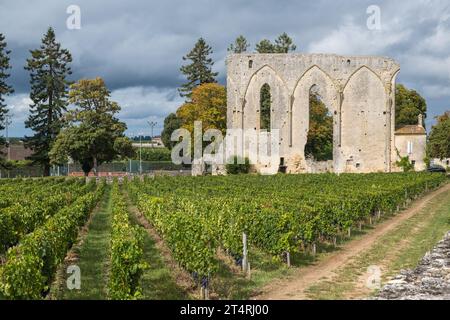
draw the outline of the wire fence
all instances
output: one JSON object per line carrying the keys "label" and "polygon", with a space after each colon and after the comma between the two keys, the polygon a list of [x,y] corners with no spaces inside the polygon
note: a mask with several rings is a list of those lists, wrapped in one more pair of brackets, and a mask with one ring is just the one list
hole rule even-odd
{"label": "wire fence", "polygon": [[[106,173],[114,175],[115,174],[130,174],[134,175],[151,173],[157,171],[190,171],[192,166],[184,165],[178,165],[174,164],[170,161],[150,161],[128,160],[128,161],[105,163],[98,167],[98,173],[104,174]],[[0,169],[0,178],[36,177],[41,177],[44,173],[41,166],[24,166],[26,167],[14,168],[10,170]],[[77,164],[70,164],[59,166],[51,166],[50,175],[55,176],[82,175],[84,174],[80,164],[76,163]]]}

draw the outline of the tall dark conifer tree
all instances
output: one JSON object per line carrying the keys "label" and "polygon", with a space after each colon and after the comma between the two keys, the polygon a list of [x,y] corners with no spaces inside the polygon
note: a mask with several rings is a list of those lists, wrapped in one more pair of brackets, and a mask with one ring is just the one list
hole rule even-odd
{"label": "tall dark conifer tree", "polygon": [[227,50],[229,52],[238,54],[246,52],[248,48],[250,45],[247,41],[245,37],[242,35],[241,35],[237,37],[234,43],[230,44],[230,45]]}
{"label": "tall dark conifer tree", "polygon": [[216,83],[215,77],[219,74],[216,72],[212,72],[212,67],[214,63],[209,56],[213,53],[212,48],[207,44],[203,38],[200,38],[195,45],[195,46],[187,55],[183,57],[184,61],[188,60],[192,62],[179,68],[183,75],[185,75],[188,81],[179,88],[179,92],[181,96],[190,99],[192,93],[192,89],[204,83]]}
{"label": "tall dark conifer tree", "polygon": [[3,136],[1,131],[5,129],[7,118],[8,110],[7,106],[5,102],[5,97],[13,93],[14,91],[12,87],[6,81],[10,75],[9,70],[11,69],[9,56],[10,52],[7,49],[7,44],[4,35],[0,33],[0,166],[2,162],[3,153],[2,155],[2,149],[5,145],[5,140]]}
{"label": "tall dark conifer tree", "polygon": [[35,50],[30,50],[31,58],[27,60],[26,70],[30,71],[30,82],[31,88],[30,97],[33,103],[30,107],[30,113],[28,118],[25,123],[26,128],[30,128],[34,131],[34,135],[25,139],[26,146],[33,150],[33,154],[29,159],[42,165],[44,170],[44,175],[50,175],[50,160],[48,154],[56,137],[61,129],[63,120],[63,115],[66,110],[67,102],[68,87],[71,83],[65,78],[72,73],[69,64],[72,60],[70,52],[66,49],[62,49],[60,43],[56,42],[54,29],[49,28],[43,39],[40,48]]}

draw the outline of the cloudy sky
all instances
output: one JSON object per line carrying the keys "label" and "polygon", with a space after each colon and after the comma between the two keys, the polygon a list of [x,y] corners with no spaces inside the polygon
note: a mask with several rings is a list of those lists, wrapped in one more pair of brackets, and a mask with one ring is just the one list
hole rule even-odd
{"label": "cloudy sky", "polygon": [[[176,90],[184,80],[178,69],[183,63],[182,58],[193,46],[199,37],[204,37],[214,50],[215,70],[219,72],[219,82],[225,83],[226,69],[224,63],[228,45],[240,34],[245,35],[254,49],[254,44],[264,38],[273,39],[282,32],[287,32],[295,41],[298,52],[388,56],[395,59],[400,63],[402,70],[398,81],[417,90],[428,100],[428,128],[433,122],[433,117],[450,109],[450,2],[446,0],[371,1],[359,0],[317,0],[313,1],[289,0],[226,0],[161,0],[157,1],[117,0],[69,0],[44,0],[36,1],[14,0],[0,0],[0,32],[6,36],[11,55],[13,68],[10,80],[16,91],[7,101],[13,113],[12,136],[21,136],[28,133],[23,124],[28,112],[29,75],[23,68],[30,49],[37,48],[44,33],[49,26],[54,27],[58,39],[73,55],[73,80],[99,76],[104,78],[114,98],[122,107],[120,118],[128,124],[128,134],[150,133],[147,120],[158,121],[155,134],[161,131],[164,117],[183,103]],[[78,5],[81,10],[81,30],[69,30],[66,25],[67,9],[71,5]],[[367,26],[367,8],[372,5],[379,6],[381,14],[381,30],[370,30]]]}

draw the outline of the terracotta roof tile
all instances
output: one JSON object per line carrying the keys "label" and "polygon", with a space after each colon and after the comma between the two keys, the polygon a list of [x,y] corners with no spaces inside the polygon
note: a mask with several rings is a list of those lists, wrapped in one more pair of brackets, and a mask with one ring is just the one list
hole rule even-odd
{"label": "terracotta roof tile", "polygon": [[426,133],[425,129],[421,126],[417,125],[406,125],[396,130],[395,133],[397,135],[426,135]]}

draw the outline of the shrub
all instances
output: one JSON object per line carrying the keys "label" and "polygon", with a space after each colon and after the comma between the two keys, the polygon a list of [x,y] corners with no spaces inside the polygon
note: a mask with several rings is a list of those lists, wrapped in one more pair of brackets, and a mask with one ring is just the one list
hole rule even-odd
{"label": "shrub", "polygon": [[250,167],[250,162],[248,158],[247,157],[243,159],[237,156],[233,156],[233,163],[228,163],[226,166],[226,170],[228,174],[245,174],[249,173]]}
{"label": "shrub", "polygon": [[[165,148],[142,148],[142,152],[141,156],[143,161],[171,161],[171,152],[169,149]],[[134,159],[139,161],[139,147],[135,147],[135,151],[136,151]]]}

